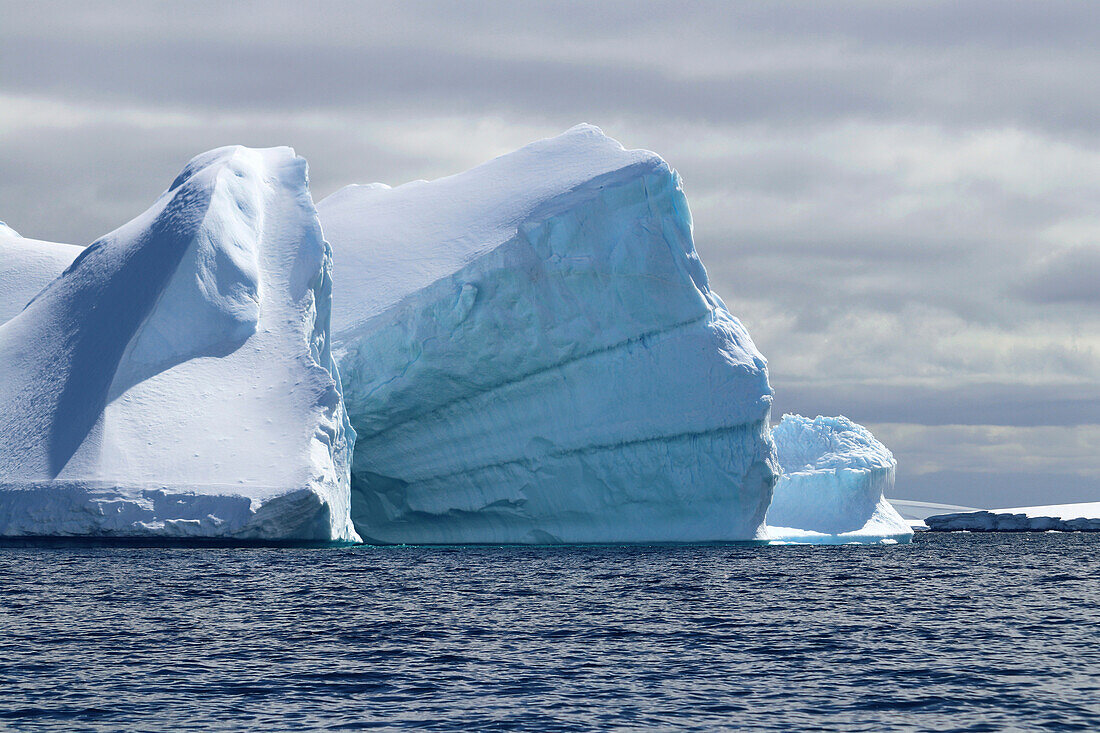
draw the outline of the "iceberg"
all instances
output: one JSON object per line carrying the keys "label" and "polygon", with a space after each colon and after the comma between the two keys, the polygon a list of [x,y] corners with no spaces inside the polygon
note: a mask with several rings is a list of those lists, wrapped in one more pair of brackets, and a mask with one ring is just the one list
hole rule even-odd
{"label": "iceberg", "polygon": [[345,187],[317,205],[336,258],[333,334],[348,414],[356,431],[351,502],[354,525],[365,541],[383,543],[503,543],[688,542],[760,539],[778,468],[768,425],[772,396],[765,363],[746,330],[711,289],[693,243],[691,217],[678,175],[653,152],[625,149],[592,126],[582,125],[454,176],[392,188],[379,184]]}
{"label": "iceberg", "polygon": [[924,521],[932,531],[980,531],[984,532],[1001,531],[1100,531],[1100,502],[1081,503],[945,513],[927,517]]}
{"label": "iceberg", "polygon": [[0,323],[5,322],[19,313],[41,289],[63,272],[82,251],[82,247],[24,238],[0,221]]}
{"label": "iceberg", "polygon": [[148,211],[79,252],[58,278],[51,275],[72,252],[5,239],[2,246],[19,258],[16,269],[42,255],[33,277],[51,281],[0,329],[0,536],[46,535],[208,537],[257,540],[358,541],[348,510],[350,454],[354,436],[344,411],[340,381],[331,352],[331,255],[309,193],[305,161],[286,148],[259,150],[229,146],[195,157]]}
{"label": "iceberg", "polygon": [[854,542],[905,542],[912,538],[913,530],[884,496],[893,489],[896,463],[892,453],[864,427],[842,416],[808,418],[787,413],[772,432],[782,470],[767,516],[769,538],[776,541],[830,544]]}

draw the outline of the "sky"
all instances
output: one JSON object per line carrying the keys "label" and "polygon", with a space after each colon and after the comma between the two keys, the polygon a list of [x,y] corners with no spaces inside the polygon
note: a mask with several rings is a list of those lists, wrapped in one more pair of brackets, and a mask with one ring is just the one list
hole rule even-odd
{"label": "sky", "polygon": [[1088,2],[632,2],[125,2],[0,1],[0,218],[27,237],[86,244],[145,210],[193,155],[224,144],[291,145],[308,160],[316,200],[351,182],[403,182],[447,176],[583,121],[596,124],[627,147],[655,150],[681,173],[694,218],[696,246],[718,291],[769,361],[776,413],[843,414],[870,427],[899,459],[896,497],[987,508],[1100,499],[1100,43],[1100,7]]}

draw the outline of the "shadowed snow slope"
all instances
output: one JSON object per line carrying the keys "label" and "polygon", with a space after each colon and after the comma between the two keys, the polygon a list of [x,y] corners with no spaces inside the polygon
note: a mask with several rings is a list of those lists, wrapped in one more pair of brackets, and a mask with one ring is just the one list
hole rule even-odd
{"label": "shadowed snow slope", "polygon": [[257,150],[231,146],[196,157],[149,211],[88,247],[20,313],[0,327],[0,534],[233,537],[255,539],[354,540],[347,502],[350,434],[329,349],[330,258],[308,190],[305,161],[288,148]]}
{"label": "shadowed snow slope", "polygon": [[13,230],[0,222],[0,324],[17,315],[38,292],[65,270],[83,249],[77,246],[27,239],[20,236]]}
{"label": "shadowed snow slope", "polygon": [[655,153],[626,150],[592,126],[579,126],[556,138],[540,141],[454,177],[393,188],[377,184],[344,188],[319,204],[322,225],[337,257],[334,328],[349,415],[359,435],[354,459],[352,510],[356,527],[367,541],[549,543],[743,540],[759,538],[777,467],[767,425],[771,399],[765,363],[745,330],[712,291],[693,245],[690,214],[678,177]]}
{"label": "shadowed snow slope", "polygon": [[908,524],[887,501],[884,494],[893,489],[896,463],[891,453],[865,428],[843,417],[818,417],[812,420],[798,415],[786,415],[772,433],[783,472],[776,487],[767,515],[769,535],[772,539],[813,543],[907,541],[913,534]]}

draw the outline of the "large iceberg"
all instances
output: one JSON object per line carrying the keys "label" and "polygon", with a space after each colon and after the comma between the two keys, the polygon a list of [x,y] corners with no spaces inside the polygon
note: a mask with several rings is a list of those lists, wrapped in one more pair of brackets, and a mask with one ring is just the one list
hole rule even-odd
{"label": "large iceberg", "polygon": [[346,187],[318,204],[321,220],[337,260],[333,325],[347,409],[358,435],[353,464],[352,513],[356,528],[366,541],[407,543],[685,542],[759,539],[777,471],[768,422],[772,394],[764,361],[744,328],[712,291],[693,245],[691,217],[678,175],[653,152],[625,149],[592,126],[580,126],[457,175],[431,182]]}
{"label": "large iceberg", "polygon": [[63,272],[82,251],[82,247],[24,238],[0,221],[0,323],[5,322],[19,313],[34,297],[44,287]]}
{"label": "large iceberg", "polygon": [[347,506],[351,433],[330,349],[331,259],[308,189],[305,161],[288,148],[261,150],[230,146],[194,158],[150,210],[80,252],[70,267],[0,328],[0,535],[194,536],[270,540],[356,541]]}
{"label": "large iceberg", "polygon": [[908,541],[913,533],[909,525],[890,504],[884,495],[893,490],[896,462],[890,451],[865,428],[842,416],[809,418],[787,414],[772,431],[782,471],[767,516],[769,537],[774,540],[821,543]]}
{"label": "large iceberg", "polygon": [[[148,212],[87,248],[24,239],[0,222],[0,430],[0,535],[161,536],[275,540],[476,543],[682,542],[757,540],[824,543],[908,540],[912,531],[883,496],[893,488],[894,458],[866,429],[845,419],[786,415],[773,432],[768,427],[771,399],[765,360],[710,286],[692,241],[690,213],[676,173],[654,153],[627,149],[584,124],[453,177],[401,186],[348,186],[313,208],[304,162],[289,149],[221,148],[194,159]],[[337,288],[331,283],[332,255],[320,226],[337,250]]]}

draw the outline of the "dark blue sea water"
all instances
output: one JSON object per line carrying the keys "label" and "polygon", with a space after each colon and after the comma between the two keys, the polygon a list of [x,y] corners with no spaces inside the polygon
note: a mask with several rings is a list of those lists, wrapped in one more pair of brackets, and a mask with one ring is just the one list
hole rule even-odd
{"label": "dark blue sea water", "polygon": [[421,728],[431,730],[910,730],[1100,730],[1100,535],[924,534],[908,547],[710,547],[241,549],[90,546],[0,546],[0,727],[24,730],[141,730]]}

